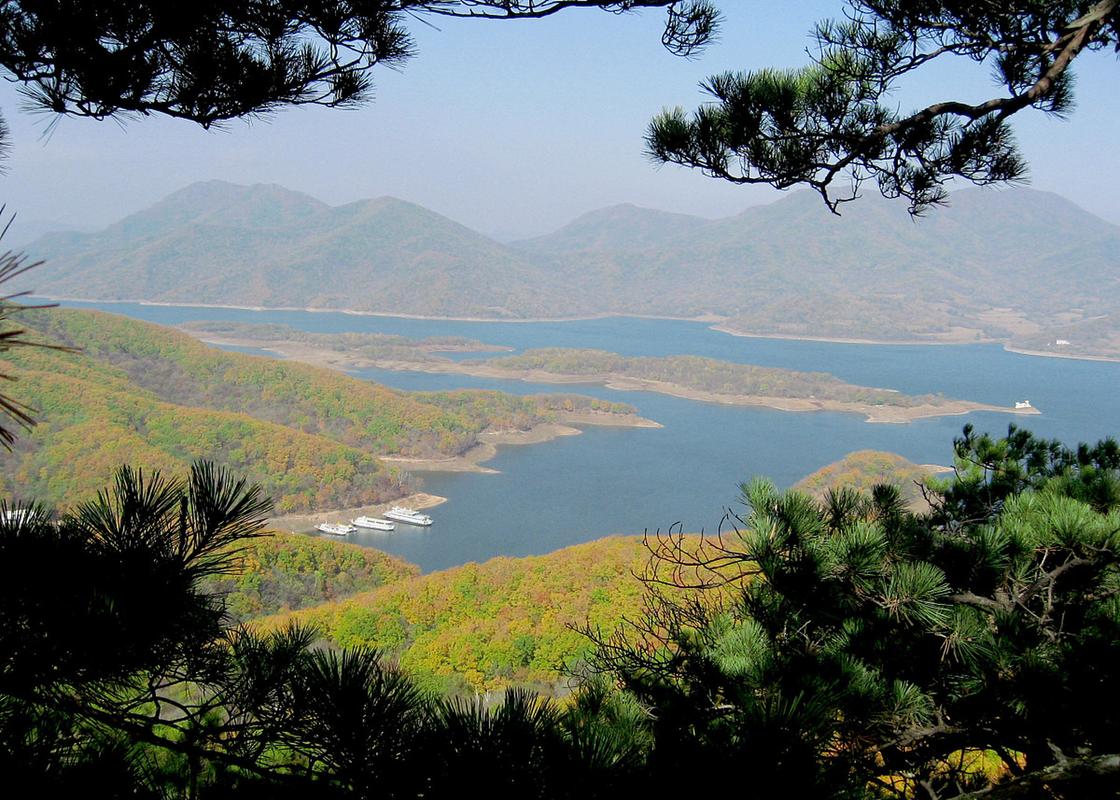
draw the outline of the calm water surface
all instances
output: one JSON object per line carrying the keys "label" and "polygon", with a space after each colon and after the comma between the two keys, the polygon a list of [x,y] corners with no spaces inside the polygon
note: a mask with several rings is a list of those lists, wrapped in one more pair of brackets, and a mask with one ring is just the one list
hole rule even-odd
{"label": "calm water surface", "polygon": [[502,474],[424,473],[424,490],[450,498],[431,512],[437,523],[425,530],[402,526],[393,534],[359,533],[350,539],[402,556],[429,571],[501,555],[535,555],[615,533],[633,534],[681,523],[687,530],[716,530],[728,508],[735,510],[739,482],[762,473],[783,487],[854,450],[867,448],[894,451],[918,463],[950,463],[952,441],[965,422],[999,434],[1014,420],[1040,434],[1073,442],[1120,434],[1120,364],[1027,356],[1007,352],[997,345],[923,346],[866,345],[733,337],[694,322],[622,318],[540,323],[481,323],[365,316],[324,312],[291,312],[67,302],[70,307],[96,308],[168,325],[201,319],[280,323],[313,332],[379,332],[415,337],[458,335],[520,350],[546,346],[599,348],[630,355],[696,354],[736,362],[832,373],[847,381],[913,393],[942,392],[947,396],[1003,405],[1027,398],[1044,413],[1034,418],[990,412],[922,420],[904,425],[869,424],[853,414],[797,413],[709,404],[646,393],[615,391],[596,386],[559,386],[451,375],[360,370],[354,375],[403,389],[491,388],[519,394],[570,391],[631,403],[641,414],[666,426],[661,429],[588,427],[583,434],[533,446],[504,447],[488,465]]}

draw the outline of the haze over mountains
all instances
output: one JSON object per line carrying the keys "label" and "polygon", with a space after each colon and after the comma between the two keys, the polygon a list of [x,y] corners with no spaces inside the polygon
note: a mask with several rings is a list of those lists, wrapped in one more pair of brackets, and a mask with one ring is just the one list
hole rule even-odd
{"label": "haze over mountains", "polygon": [[933,341],[1028,340],[1033,349],[1049,349],[1068,329],[1082,338],[1062,347],[1082,353],[1118,345],[1112,316],[1120,307],[1120,230],[1056,195],[1019,188],[1000,192],[969,190],[953,194],[952,205],[914,222],[901,204],[869,196],[833,217],[814,194],[798,193],[727,219],[710,220],[625,205],[591,212],[549,235],[505,246],[422,207],[390,197],[335,207],[275,185],[242,186],[213,181],[193,185],[97,233],[50,234],[29,245],[28,253],[49,263],[32,274],[36,292],[58,297],[275,307],[329,308],[400,314],[517,319],[620,313],[721,317],[728,329],[765,334]]}

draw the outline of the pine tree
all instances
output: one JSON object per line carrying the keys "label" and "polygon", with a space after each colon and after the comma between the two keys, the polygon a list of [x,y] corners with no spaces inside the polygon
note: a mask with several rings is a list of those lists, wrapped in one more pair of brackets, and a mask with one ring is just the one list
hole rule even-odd
{"label": "pine tree", "polygon": [[[758,479],[741,487],[748,512],[727,535],[692,546],[678,536],[655,538],[647,618],[611,636],[592,631],[600,646],[597,665],[647,706],[655,740],[650,757],[654,785],[678,787],[695,778],[698,763],[714,792],[736,789],[751,796],[948,798],[991,789],[990,797],[1012,796],[1044,781],[1056,797],[1100,797],[1120,780],[1120,508],[1115,441],[1071,451],[1013,428],[1004,440],[966,434],[957,441],[958,478],[929,490],[936,510],[922,516],[906,510],[896,487],[879,486],[869,496],[842,488],[821,501]],[[674,594],[682,587],[694,587],[697,594]]]}
{"label": "pine tree", "polygon": [[[787,71],[770,69],[712,76],[702,87],[712,100],[689,116],[680,108],[666,111],[652,121],[647,134],[648,151],[654,160],[698,169],[711,176],[741,184],[767,184],[782,189],[803,185],[818,191],[831,210],[858,197],[865,182],[873,182],[884,196],[907,198],[915,215],[947,200],[946,182],[955,177],[981,185],[1022,179],[1027,168],[1015,145],[1008,118],[1029,108],[1057,116],[1069,112],[1073,97],[1073,63],[1081,53],[1120,46],[1120,4],[1115,0],[975,2],[971,0],[848,0],[844,21],[823,21],[815,31],[816,46],[811,66]],[[1002,92],[983,102],[960,101],[953,92],[922,108],[901,113],[891,94],[913,73],[954,58],[987,64]]]}

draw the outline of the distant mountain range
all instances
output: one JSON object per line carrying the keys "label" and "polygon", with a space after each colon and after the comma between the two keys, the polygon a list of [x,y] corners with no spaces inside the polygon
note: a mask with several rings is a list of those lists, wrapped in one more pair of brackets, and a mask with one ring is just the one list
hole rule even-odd
{"label": "distant mountain range", "polygon": [[1056,195],[1019,188],[1002,191],[968,190],[953,194],[951,206],[912,221],[901,204],[869,196],[831,216],[817,197],[804,191],[726,219],[710,220],[625,205],[590,212],[550,235],[503,245],[422,207],[389,197],[334,207],[275,185],[242,186],[213,181],[195,184],[97,233],[49,233],[28,246],[28,253],[49,263],[31,275],[36,292],[58,297],[273,307],[330,308],[399,314],[515,319],[620,313],[719,318],[727,329],[743,333],[897,340],[1021,342],[1023,348],[1105,354],[1120,342],[1111,323],[1120,311],[1120,230]]}

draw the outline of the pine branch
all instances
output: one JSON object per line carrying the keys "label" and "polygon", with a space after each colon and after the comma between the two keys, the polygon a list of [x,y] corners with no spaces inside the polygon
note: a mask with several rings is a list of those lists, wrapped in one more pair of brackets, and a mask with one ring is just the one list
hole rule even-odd
{"label": "pine branch", "polygon": [[1120,779],[1120,754],[1108,754],[1067,760],[1037,771],[1025,774],[980,790],[957,795],[954,800],[1025,800],[1042,796],[1054,796],[1054,790],[1066,787],[1073,789],[1079,783],[1085,782],[1092,786],[1103,787],[1105,781],[1114,782]]}

